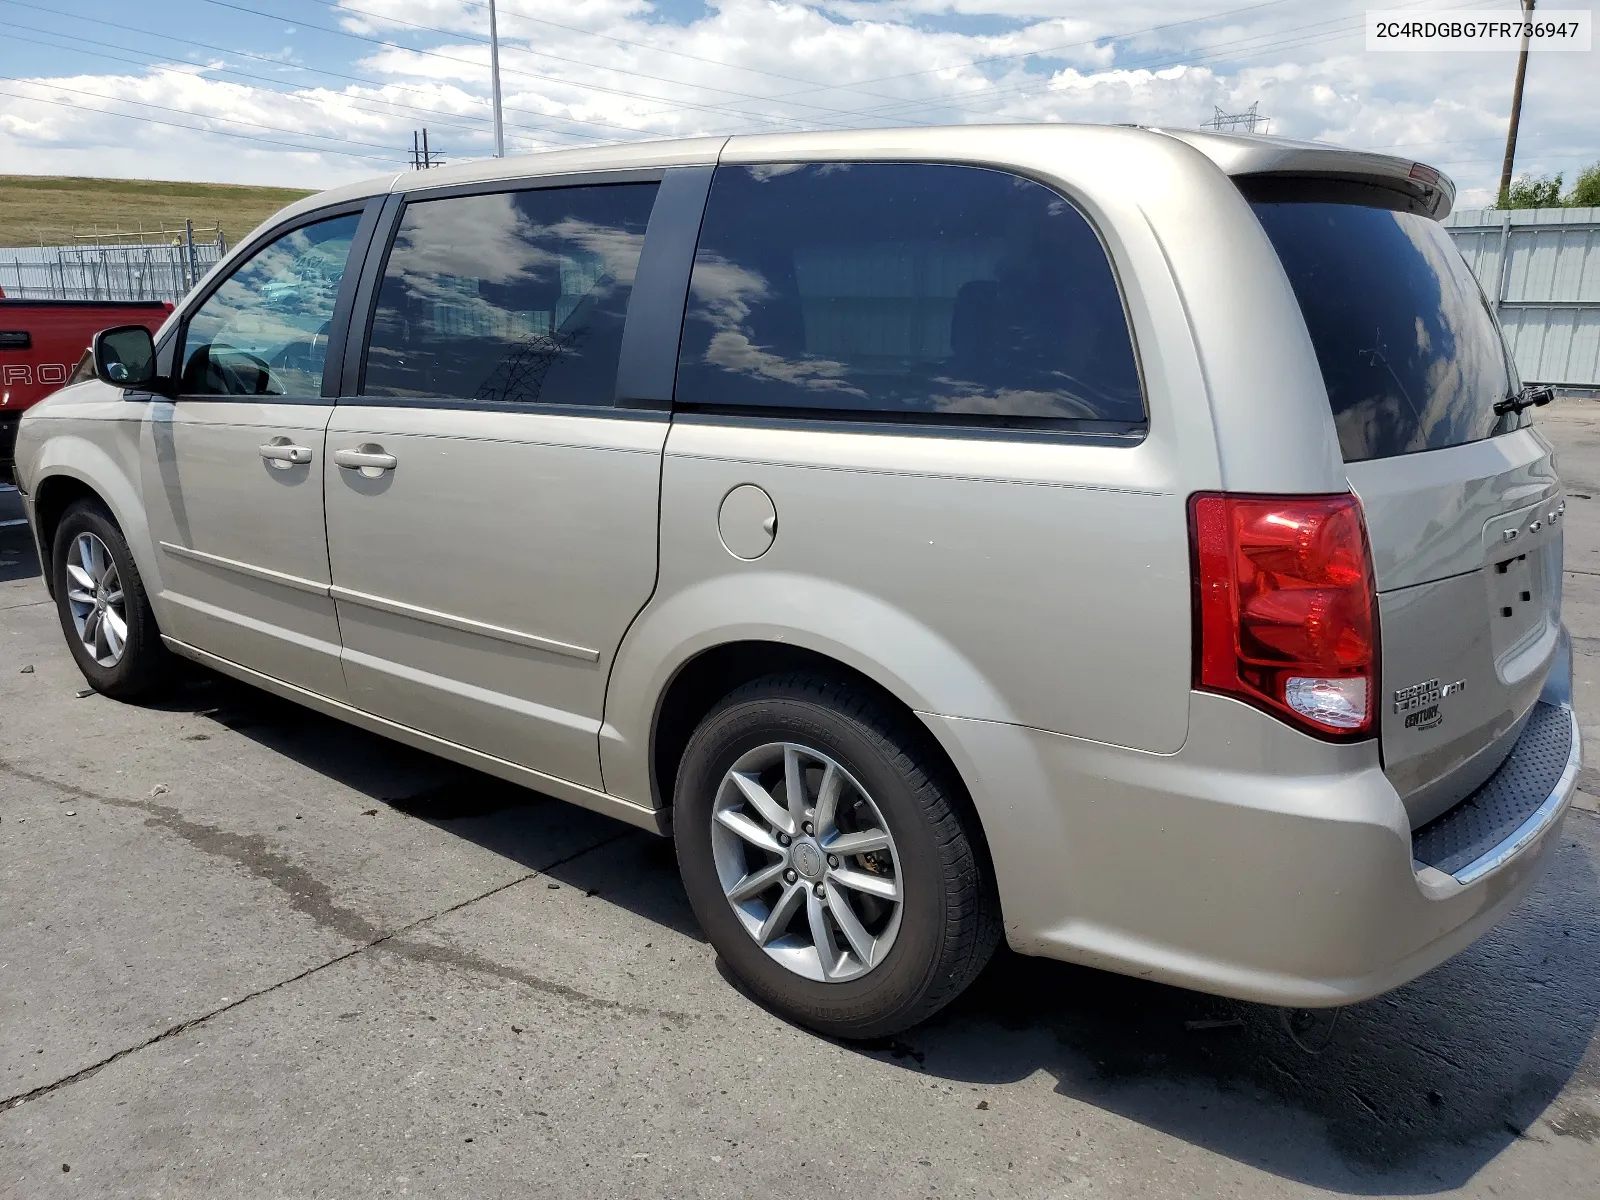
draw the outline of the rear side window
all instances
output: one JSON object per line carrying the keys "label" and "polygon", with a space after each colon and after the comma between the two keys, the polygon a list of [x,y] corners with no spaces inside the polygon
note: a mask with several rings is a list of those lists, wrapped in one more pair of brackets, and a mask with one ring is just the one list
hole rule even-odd
{"label": "rear side window", "polygon": [[1345,461],[1361,461],[1447,447],[1483,439],[1518,426],[1518,417],[1496,415],[1493,405],[1520,390],[1520,382],[1497,322],[1477,282],[1442,226],[1428,217],[1367,204],[1257,198],[1252,204],[1289,277],[1318,357]]}
{"label": "rear side window", "polygon": [[547,189],[454,197],[408,203],[390,251],[373,316],[362,394],[379,397],[452,399],[496,403],[611,405],[614,401],[616,372],[628,302],[657,185],[652,183]]}
{"label": "rear side window", "polygon": [[894,417],[1022,426],[1061,425],[1121,434],[1144,428],[1145,410],[1124,308],[1105,251],[1084,216],[1059,194],[1033,181],[983,168],[925,164],[826,164],[718,168],[714,178],[695,258],[675,392],[679,406],[795,410],[881,419]]}

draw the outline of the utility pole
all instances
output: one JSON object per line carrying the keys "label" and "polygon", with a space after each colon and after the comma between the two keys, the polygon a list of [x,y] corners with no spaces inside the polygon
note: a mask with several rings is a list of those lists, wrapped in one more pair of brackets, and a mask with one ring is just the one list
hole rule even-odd
{"label": "utility pole", "polygon": [[420,130],[420,142],[418,130],[413,130],[412,169],[429,169],[433,167],[443,165],[443,159],[434,156],[429,148],[428,131],[425,127]]}
{"label": "utility pole", "polygon": [[493,111],[494,155],[498,158],[503,158],[505,154],[502,112],[502,103],[496,9],[495,0],[489,0],[492,99]]}
{"label": "utility pole", "polygon": [[[1521,37],[1505,151],[1503,161],[1498,199],[1498,205],[1502,210],[1508,207],[1528,56],[1528,32],[1525,24]],[[1524,0],[1523,10],[1525,23],[1531,19],[1536,0]]]}

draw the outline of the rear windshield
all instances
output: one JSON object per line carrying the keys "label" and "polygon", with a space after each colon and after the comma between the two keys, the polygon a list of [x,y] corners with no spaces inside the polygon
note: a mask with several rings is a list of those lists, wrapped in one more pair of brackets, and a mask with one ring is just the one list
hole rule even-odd
{"label": "rear windshield", "polygon": [[1511,430],[1527,418],[1496,415],[1494,404],[1520,391],[1520,382],[1498,325],[1479,286],[1444,228],[1428,217],[1369,204],[1252,197],[1253,208],[1287,271],[1316,351],[1346,462],[1368,460],[1464,444]]}

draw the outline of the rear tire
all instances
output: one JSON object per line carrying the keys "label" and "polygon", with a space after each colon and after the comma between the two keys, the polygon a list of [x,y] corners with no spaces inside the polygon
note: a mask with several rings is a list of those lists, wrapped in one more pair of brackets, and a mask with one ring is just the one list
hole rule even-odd
{"label": "rear tire", "polygon": [[[981,972],[1001,938],[999,907],[977,826],[960,785],[913,721],[844,683],[811,674],[785,674],[757,680],[731,693],[701,722],[686,747],[675,788],[674,835],[685,888],[701,925],[724,962],[760,1001],[788,1019],[830,1036],[863,1039],[887,1036],[917,1024],[953,1000]],[[790,806],[791,779],[804,799]]]}
{"label": "rear tire", "polygon": [[163,644],[139,573],[121,530],[100,502],[83,498],[70,506],[60,520],[53,539],[50,569],[58,616],[70,651],[91,688],[116,700],[131,700],[151,692],[172,677],[173,657]]}

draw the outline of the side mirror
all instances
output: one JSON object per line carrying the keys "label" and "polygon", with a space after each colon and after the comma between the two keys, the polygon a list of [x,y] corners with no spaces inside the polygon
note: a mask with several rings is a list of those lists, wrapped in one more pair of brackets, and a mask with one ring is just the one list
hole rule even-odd
{"label": "side mirror", "polygon": [[126,389],[149,387],[156,380],[155,351],[152,335],[143,325],[129,325],[104,330],[96,335],[93,342],[93,351],[96,377],[107,384]]}

